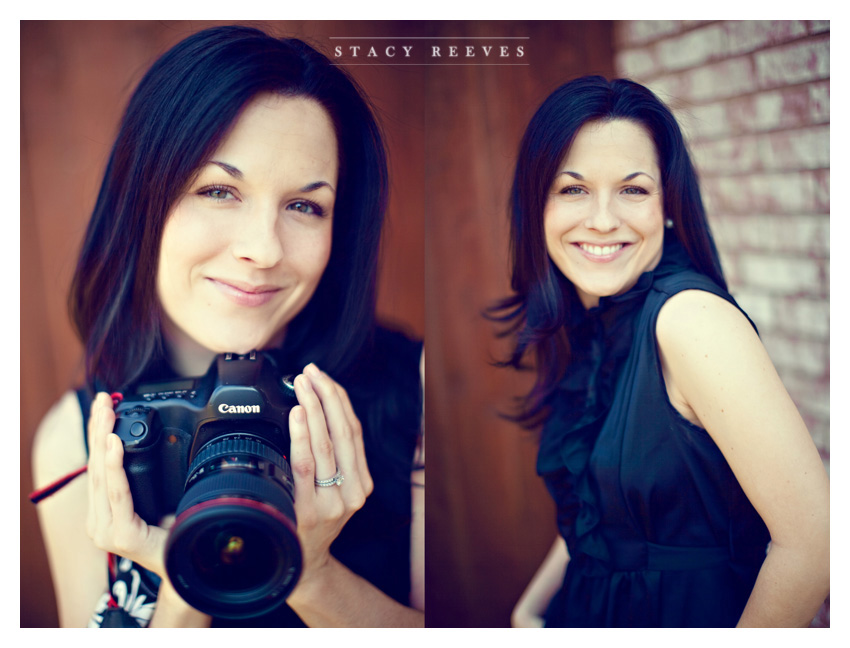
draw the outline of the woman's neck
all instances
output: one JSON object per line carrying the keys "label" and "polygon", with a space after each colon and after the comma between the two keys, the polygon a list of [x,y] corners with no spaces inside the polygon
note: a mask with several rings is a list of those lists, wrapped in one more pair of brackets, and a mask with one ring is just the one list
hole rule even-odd
{"label": "woman's neck", "polygon": [[[169,363],[174,371],[181,377],[191,377],[205,375],[216,355],[215,352],[201,345],[172,323],[166,317],[162,324],[163,338]],[[281,347],[285,333],[285,329],[281,329],[276,335],[264,348],[276,348]]]}
{"label": "woman's neck", "polygon": [[184,377],[205,375],[216,355],[216,353],[200,345],[176,327],[165,321],[163,325],[163,336],[169,364],[178,375]]}

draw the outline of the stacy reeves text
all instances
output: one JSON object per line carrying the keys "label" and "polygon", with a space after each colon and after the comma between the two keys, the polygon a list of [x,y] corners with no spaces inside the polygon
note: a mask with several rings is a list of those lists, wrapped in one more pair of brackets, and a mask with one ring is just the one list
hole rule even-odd
{"label": "stacy reeves text", "polygon": [[483,62],[487,59],[503,62],[510,59],[522,59],[525,55],[525,45],[441,45],[424,46],[406,45],[383,45],[379,46],[365,45],[338,45],[334,47],[334,58],[339,59],[343,58],[348,59],[391,60],[399,62],[412,62],[416,59],[425,58],[435,61],[439,60],[476,59]]}

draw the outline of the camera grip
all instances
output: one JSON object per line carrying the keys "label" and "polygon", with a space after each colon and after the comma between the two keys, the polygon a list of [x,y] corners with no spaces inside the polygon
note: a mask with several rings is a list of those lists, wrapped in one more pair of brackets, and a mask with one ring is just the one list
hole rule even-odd
{"label": "camera grip", "polygon": [[161,497],[159,490],[161,479],[158,457],[160,444],[158,428],[154,423],[156,412],[149,408],[135,408],[121,413],[116,420],[114,432],[121,440],[124,446],[124,468],[129,484],[135,511],[148,524],[157,525],[163,514],[161,510]]}

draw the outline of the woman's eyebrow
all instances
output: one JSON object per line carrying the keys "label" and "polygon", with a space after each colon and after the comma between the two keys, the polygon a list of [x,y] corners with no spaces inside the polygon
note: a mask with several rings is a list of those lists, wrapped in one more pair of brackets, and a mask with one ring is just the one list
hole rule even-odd
{"label": "woman's eyebrow", "polygon": [[573,171],[565,170],[561,172],[561,174],[565,174],[570,176],[578,180],[583,181],[584,177],[579,173]]}
{"label": "woman's eyebrow", "polygon": [[[228,175],[232,176],[238,180],[242,180],[245,176],[241,171],[231,164],[228,164],[219,160],[210,160],[210,164],[214,164],[226,171]],[[303,191],[307,192],[312,191],[326,187],[336,194],[336,191],[330,183],[323,180],[318,180],[302,187],[297,191]]]}
{"label": "woman's eyebrow", "polygon": [[[636,171],[625,176],[621,181],[628,181],[633,179],[639,175],[644,175],[654,181],[656,180],[649,174],[645,172],[641,171]],[[565,170],[560,173],[565,174],[582,181],[586,179],[580,174],[581,173]]]}
{"label": "woman's eyebrow", "polygon": [[[224,162],[213,160],[210,163],[218,166],[233,177],[240,180],[244,178],[244,174],[237,168]],[[335,194],[335,188],[329,183],[326,181],[320,180],[311,183],[299,189],[302,192],[310,192],[315,191],[323,187],[328,187]]]}
{"label": "woman's eyebrow", "polygon": [[304,192],[311,192],[319,189],[323,187],[327,187],[335,194],[335,188],[325,181],[316,181],[305,186],[299,189],[299,191]]}
{"label": "woman's eyebrow", "polygon": [[239,169],[228,164],[220,161],[212,160],[211,163],[217,165],[234,178],[239,179],[243,179],[243,173]]}
{"label": "woman's eyebrow", "polygon": [[655,182],[658,182],[651,175],[645,172],[641,171],[637,171],[630,174],[623,178],[623,182],[628,181],[633,179],[639,175],[644,175],[646,176]]}

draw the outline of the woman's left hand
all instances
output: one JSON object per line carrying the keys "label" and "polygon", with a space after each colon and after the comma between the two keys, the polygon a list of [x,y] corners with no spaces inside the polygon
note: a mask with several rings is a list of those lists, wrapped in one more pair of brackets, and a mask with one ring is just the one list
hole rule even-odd
{"label": "woman's left hand", "polygon": [[[354,412],[345,389],[311,363],[294,381],[295,390],[299,404],[290,411],[289,426],[291,441],[290,460],[295,486],[294,500],[298,534],[302,550],[303,567],[299,586],[313,578],[320,578],[322,571],[330,562],[330,545],[353,514],[362,507],[374,487],[366,461],[361,424]],[[342,476],[342,484],[329,486],[317,486],[315,480],[329,480],[339,471]]]}

